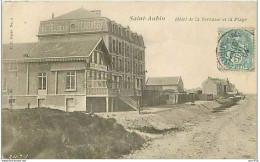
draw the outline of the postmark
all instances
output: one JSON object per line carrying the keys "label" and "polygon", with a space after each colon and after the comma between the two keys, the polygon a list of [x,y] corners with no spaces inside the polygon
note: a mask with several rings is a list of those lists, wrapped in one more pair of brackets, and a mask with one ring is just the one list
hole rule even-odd
{"label": "postmark", "polygon": [[223,71],[227,70],[238,71],[250,71],[254,70],[254,55],[255,51],[254,44],[255,43],[254,38],[254,29],[252,28],[219,28],[218,32],[218,36],[217,57],[218,69]]}

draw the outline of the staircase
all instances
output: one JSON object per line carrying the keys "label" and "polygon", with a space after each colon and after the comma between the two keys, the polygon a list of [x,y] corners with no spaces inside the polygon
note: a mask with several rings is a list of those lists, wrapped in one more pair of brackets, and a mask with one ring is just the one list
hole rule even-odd
{"label": "staircase", "polygon": [[120,95],[119,98],[128,105],[137,111],[139,111],[138,108],[138,102],[134,100],[128,96],[124,96]]}

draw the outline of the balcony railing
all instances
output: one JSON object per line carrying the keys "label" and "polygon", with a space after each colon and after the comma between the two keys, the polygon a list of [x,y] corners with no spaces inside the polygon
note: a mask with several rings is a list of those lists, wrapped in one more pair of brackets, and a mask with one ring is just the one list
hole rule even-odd
{"label": "balcony railing", "polygon": [[99,70],[103,70],[107,71],[107,66],[93,63],[90,63],[90,68]]}
{"label": "balcony railing", "polygon": [[89,80],[87,81],[87,85],[86,92],[87,90],[87,95],[112,95],[131,96],[141,96],[142,94],[141,89],[139,88],[135,89],[131,88],[133,87],[132,83],[117,82],[113,82],[105,80]]}
{"label": "balcony railing", "polygon": [[87,95],[107,95],[108,93],[108,89],[106,88],[87,88]]}
{"label": "balcony railing", "polygon": [[107,88],[107,81],[105,80],[88,80],[87,83],[87,87],[90,88]]}
{"label": "balcony railing", "polygon": [[96,96],[101,95],[117,95],[117,91],[119,90],[115,89],[101,88],[87,88],[87,95],[98,95]]}
{"label": "balcony railing", "polygon": [[104,88],[100,87],[102,88],[87,88],[87,95],[112,95],[129,96],[141,96],[141,92],[140,90],[128,89],[112,89]]}

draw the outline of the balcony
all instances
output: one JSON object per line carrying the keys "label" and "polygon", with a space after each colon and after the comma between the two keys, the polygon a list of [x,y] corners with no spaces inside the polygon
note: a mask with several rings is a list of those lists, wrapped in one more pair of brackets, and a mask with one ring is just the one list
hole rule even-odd
{"label": "balcony", "polygon": [[88,80],[87,83],[87,87],[86,89],[87,95],[96,96],[103,96],[112,95],[116,95],[117,93],[116,89],[112,89],[108,88],[107,81],[108,80]]}
{"label": "balcony", "polygon": [[117,95],[117,89],[100,88],[87,88],[87,95],[94,96],[104,96],[113,95]]}
{"label": "balcony", "polygon": [[87,88],[87,95],[108,95],[108,89],[106,88]]}
{"label": "balcony", "polygon": [[87,95],[94,96],[119,96],[117,95],[124,96],[141,96],[141,92],[140,90],[126,89],[116,89],[100,88],[87,88]]}
{"label": "balcony", "polygon": [[141,96],[141,90],[134,89],[136,90],[132,89],[120,89],[118,93],[122,96]]}
{"label": "balcony", "polygon": [[[121,96],[141,96],[141,94],[142,94],[140,89],[137,89],[129,88],[133,86],[131,85],[125,85],[119,82],[109,82],[108,84],[107,80],[88,80],[87,82],[87,86],[86,91],[87,95],[96,96],[116,96],[120,95]],[[127,89],[125,88],[128,87]]]}
{"label": "balcony", "polygon": [[93,69],[100,70],[107,71],[107,66],[94,63],[90,63],[90,68]]}

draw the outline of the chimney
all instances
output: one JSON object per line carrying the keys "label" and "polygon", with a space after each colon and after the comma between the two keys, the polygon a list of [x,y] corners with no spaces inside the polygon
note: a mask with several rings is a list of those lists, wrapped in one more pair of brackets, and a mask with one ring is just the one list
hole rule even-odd
{"label": "chimney", "polygon": [[54,17],[54,13],[52,13],[52,20]]}
{"label": "chimney", "polygon": [[99,16],[101,16],[101,10],[94,10],[90,11],[90,12],[94,13]]}

